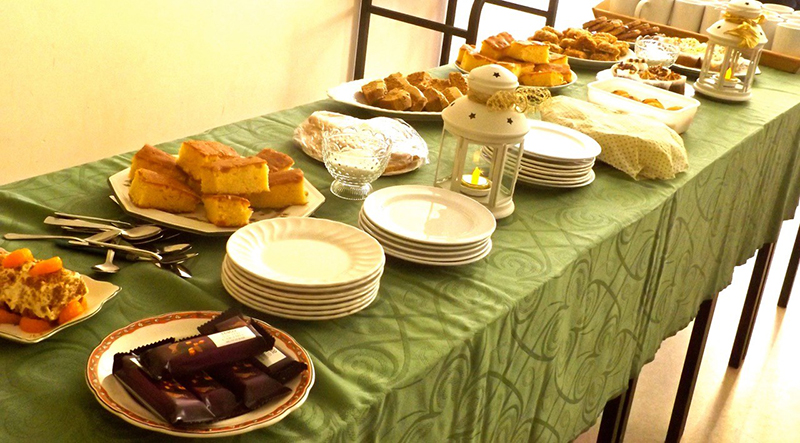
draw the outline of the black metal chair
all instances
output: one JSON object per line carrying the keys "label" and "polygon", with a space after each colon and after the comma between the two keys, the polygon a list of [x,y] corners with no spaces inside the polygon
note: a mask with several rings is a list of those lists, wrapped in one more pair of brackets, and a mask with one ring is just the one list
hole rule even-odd
{"label": "black metal chair", "polygon": [[464,38],[468,44],[476,44],[480,18],[483,7],[487,3],[514,10],[544,17],[547,25],[554,26],[558,4],[558,0],[549,0],[549,5],[547,11],[503,0],[474,0],[470,13],[467,29],[454,26],[456,12],[457,0],[448,0],[444,23],[434,21],[374,5],[372,0],[361,0],[354,72],[353,79],[359,79],[363,78],[366,60],[370,21],[373,14],[416,26],[440,32],[443,34],[442,46],[439,63],[443,65],[448,63],[453,36]]}

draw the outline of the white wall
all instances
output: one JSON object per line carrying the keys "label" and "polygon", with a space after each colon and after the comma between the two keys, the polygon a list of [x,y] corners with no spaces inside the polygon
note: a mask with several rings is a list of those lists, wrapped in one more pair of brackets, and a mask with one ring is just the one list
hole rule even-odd
{"label": "white wall", "polygon": [[[144,144],[165,142],[250,117],[324,98],[326,89],[351,78],[359,0],[0,0],[0,184],[137,149]],[[367,77],[383,76],[394,71],[411,72],[437,65],[441,34],[375,17],[372,22],[366,72]],[[481,28],[481,37],[508,29],[521,39],[539,27],[543,24],[487,5]],[[442,21],[445,0],[380,0],[377,4]],[[562,0],[558,27],[565,23],[563,17],[592,15],[587,0]],[[459,25],[465,25],[466,16],[459,15]],[[460,0],[462,9],[472,2]]]}

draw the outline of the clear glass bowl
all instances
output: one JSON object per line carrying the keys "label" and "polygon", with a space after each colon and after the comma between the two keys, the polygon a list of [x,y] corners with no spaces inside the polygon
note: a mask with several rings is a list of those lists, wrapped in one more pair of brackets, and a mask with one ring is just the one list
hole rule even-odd
{"label": "clear glass bowl", "polygon": [[391,143],[387,137],[380,133],[364,127],[351,127],[335,132],[329,132],[324,135],[322,146],[323,161],[327,169],[334,179],[330,188],[332,193],[341,198],[349,200],[364,200],[372,190],[372,183],[384,172],[390,156]]}
{"label": "clear glass bowl", "polygon": [[637,39],[634,46],[634,51],[637,57],[646,61],[649,66],[661,66],[667,68],[674,64],[680,53],[679,46],[664,41],[662,36],[654,35],[656,36],[644,36]]}

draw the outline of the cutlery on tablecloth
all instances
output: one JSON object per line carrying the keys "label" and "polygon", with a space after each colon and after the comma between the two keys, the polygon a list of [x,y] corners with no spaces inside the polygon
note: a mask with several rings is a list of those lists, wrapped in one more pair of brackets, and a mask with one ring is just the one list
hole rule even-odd
{"label": "cutlery on tablecloth", "polygon": [[123,221],[98,217],[81,215],[77,214],[73,214],[61,212],[54,212],[54,215],[62,218],[71,219],[78,219],[82,220],[98,222],[110,224],[120,228],[125,229],[132,228],[136,226],[132,223]]}
{"label": "cutlery on tablecloth", "polygon": [[160,255],[154,252],[130,246],[84,239],[74,236],[52,235],[29,234],[11,233],[6,233],[3,237],[7,240],[42,240],[46,239],[65,240],[73,242],[72,244],[85,246],[88,245],[119,250],[138,254],[150,257],[155,260],[159,260],[163,259]]}
{"label": "cutlery on tablecloth", "polygon": [[131,241],[143,240],[157,235],[162,232],[162,228],[155,225],[142,225],[127,229],[121,229],[116,226],[80,220],[48,216],[44,221],[45,224],[63,227],[80,228],[100,230],[107,230],[118,231],[121,236],[126,240]]}

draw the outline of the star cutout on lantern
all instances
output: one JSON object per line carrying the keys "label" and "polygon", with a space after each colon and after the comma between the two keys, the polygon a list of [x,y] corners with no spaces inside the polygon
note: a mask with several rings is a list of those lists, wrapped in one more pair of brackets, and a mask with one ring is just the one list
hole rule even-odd
{"label": "star cutout on lantern", "polygon": [[508,124],[513,124],[513,122],[512,118],[508,118],[507,121]]}
{"label": "star cutout on lantern", "polygon": [[494,72],[493,76],[496,78],[499,78],[500,76],[499,72]]}
{"label": "star cutout on lantern", "polygon": [[474,119],[476,118],[476,114],[475,113],[471,113],[470,115],[469,113],[469,117],[470,119]]}

